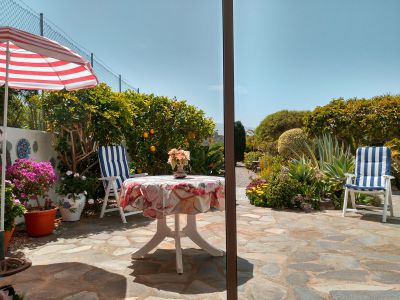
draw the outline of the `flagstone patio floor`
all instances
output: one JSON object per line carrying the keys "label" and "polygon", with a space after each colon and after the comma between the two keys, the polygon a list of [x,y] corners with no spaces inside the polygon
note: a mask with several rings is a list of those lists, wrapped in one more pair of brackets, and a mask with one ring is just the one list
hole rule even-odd
{"label": "flagstone patio floor", "polygon": [[[400,299],[400,222],[396,219],[382,225],[378,216],[352,214],[343,219],[338,211],[307,213],[292,211],[279,211],[251,206],[245,198],[244,189],[238,188],[238,263],[239,299]],[[156,222],[139,215],[128,217],[128,224],[122,224],[117,214],[111,214],[101,219],[93,217],[83,218],[80,222],[64,224],[58,232],[48,237],[35,239],[19,250],[33,261],[33,266],[22,273],[0,280],[2,284],[13,284],[17,291],[24,293],[26,300],[60,299],[68,300],[123,299],[153,300],[158,299],[226,299],[225,282],[225,257],[211,257],[190,241],[183,239],[184,275],[178,275],[175,271],[174,243],[172,239],[167,239],[152,253],[142,260],[131,260],[131,253],[145,244],[154,233]],[[224,212],[211,212],[198,216],[199,231],[210,242],[221,249],[225,250]]]}

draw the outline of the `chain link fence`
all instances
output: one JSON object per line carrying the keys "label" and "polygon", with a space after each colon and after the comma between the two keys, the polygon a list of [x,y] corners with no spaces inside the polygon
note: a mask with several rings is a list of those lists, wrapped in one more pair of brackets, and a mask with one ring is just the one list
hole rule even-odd
{"label": "chain link fence", "polygon": [[137,90],[122,78],[123,77],[112,70],[96,57],[93,53],[77,43],[53,23],[50,21],[44,19],[43,15],[36,12],[22,1],[20,0],[0,0],[0,26],[9,26],[17,28],[21,30],[29,32],[36,35],[42,35],[50,39],[54,40],[76,52],[87,60],[91,62],[95,73],[100,81],[106,83],[115,91],[123,91],[128,89]]}

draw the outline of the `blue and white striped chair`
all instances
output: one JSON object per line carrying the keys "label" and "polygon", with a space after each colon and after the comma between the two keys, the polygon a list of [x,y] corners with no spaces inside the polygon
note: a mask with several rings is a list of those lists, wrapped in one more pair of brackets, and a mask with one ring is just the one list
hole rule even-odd
{"label": "blue and white striped chair", "polygon": [[[392,193],[390,180],[394,178],[394,177],[390,175],[391,167],[391,150],[387,147],[362,147],[357,149],[356,156],[356,167],[355,174],[345,174],[347,179],[345,186],[345,191],[343,209],[343,217],[349,211],[357,211],[355,200],[355,193],[372,194],[384,194],[384,204],[382,222],[386,222],[388,204],[390,203],[390,208],[391,216],[393,216]],[[353,209],[347,209],[349,192],[351,198]]]}
{"label": "blue and white striped chair", "polygon": [[[123,223],[126,223],[126,216],[138,213],[140,211],[125,212],[120,205],[119,198],[119,192],[123,182],[129,178],[146,176],[146,173],[133,175],[129,174],[129,170],[126,155],[126,149],[121,145],[116,146],[100,146],[98,153],[102,178],[99,179],[103,181],[105,192],[105,196],[101,211],[100,218],[103,218],[104,213],[119,210]],[[111,208],[107,209],[107,204],[110,197],[114,197],[117,202],[118,208]]]}

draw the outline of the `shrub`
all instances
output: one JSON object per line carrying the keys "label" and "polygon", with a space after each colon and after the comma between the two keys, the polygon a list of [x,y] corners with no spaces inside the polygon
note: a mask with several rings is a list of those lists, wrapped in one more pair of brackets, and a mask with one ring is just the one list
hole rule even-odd
{"label": "shrub", "polygon": [[136,168],[150,174],[171,174],[171,167],[167,164],[168,156],[168,151],[172,148],[181,148],[192,152],[203,144],[205,140],[211,138],[213,134],[215,125],[211,119],[206,117],[203,111],[194,106],[187,104],[186,101],[180,101],[161,96],[134,93],[130,91],[124,94],[135,107],[135,116],[132,121],[132,127],[126,130],[126,142],[129,154]]}
{"label": "shrub", "polygon": [[110,87],[104,84],[100,84],[93,88],[75,91],[64,91],[46,93],[43,102],[43,106],[46,118],[49,123],[49,128],[55,135],[55,148],[58,153],[61,164],[61,171],[65,172],[69,170],[75,173],[79,173],[83,175],[94,173],[94,177],[98,177],[99,170],[96,152],[97,145],[109,145],[123,141],[125,137],[125,132],[130,130],[133,126],[134,106],[127,98],[124,93],[117,93],[112,91]]}
{"label": "shrub", "polygon": [[50,162],[36,162],[30,159],[17,159],[12,166],[7,167],[6,175],[14,186],[13,192],[21,202],[26,203],[30,200],[37,200],[37,206],[41,209],[42,207],[39,202],[38,197],[46,195],[50,188],[56,181],[56,176],[53,168]]}
{"label": "shrub", "polygon": [[306,132],[313,136],[319,136],[326,132],[334,135],[340,140],[356,148],[363,145],[381,145],[388,141],[399,137],[400,117],[400,95],[385,95],[371,98],[372,99],[361,99],[353,98],[346,100],[342,98],[332,100],[330,103],[324,106],[315,108],[313,112],[305,117],[305,124]]}
{"label": "shrub", "polygon": [[302,129],[298,128],[294,128],[289,130],[285,132],[279,137],[278,144],[278,151],[280,155],[287,159],[297,157],[302,155],[308,153],[307,142],[307,136]]}
{"label": "shrub", "polygon": [[258,126],[255,130],[255,137],[259,143],[264,142],[272,142],[277,140],[281,134],[290,129],[303,127],[303,118],[310,112],[304,111],[293,111],[283,110],[266,116],[265,118]]}
{"label": "shrub", "polygon": [[266,195],[268,206],[274,208],[289,208],[294,206],[292,201],[293,197],[297,195],[300,190],[300,186],[299,182],[289,176],[285,173],[278,173],[271,176],[266,188]]}
{"label": "shrub", "polygon": [[191,154],[190,167],[190,173],[195,174],[220,175],[224,173],[224,147],[223,143],[214,143],[210,145],[201,146],[192,150]]}
{"label": "shrub", "polygon": [[13,227],[14,226],[15,218],[21,216],[25,213],[26,209],[25,208],[19,200],[14,197],[13,190],[14,186],[12,185],[10,181],[6,181],[5,192],[5,214],[4,227],[6,231],[10,231]]}
{"label": "shrub", "polygon": [[265,179],[256,179],[249,183],[249,184],[246,188],[246,195],[252,205],[264,207],[268,206],[266,194],[267,182]]}
{"label": "shrub", "polygon": [[259,159],[263,154],[262,152],[256,151],[252,151],[254,152],[249,152],[244,154],[244,162],[245,166],[247,169],[251,169],[252,166],[252,162],[255,161],[259,160]]}
{"label": "shrub", "polygon": [[400,138],[396,138],[386,143],[385,145],[391,148],[392,162],[392,168],[391,172],[394,177],[395,177],[394,182],[398,189],[400,189]]}
{"label": "shrub", "polygon": [[235,162],[243,161],[244,157],[244,153],[246,148],[246,133],[245,129],[243,125],[240,121],[236,121],[234,125],[234,138]]}

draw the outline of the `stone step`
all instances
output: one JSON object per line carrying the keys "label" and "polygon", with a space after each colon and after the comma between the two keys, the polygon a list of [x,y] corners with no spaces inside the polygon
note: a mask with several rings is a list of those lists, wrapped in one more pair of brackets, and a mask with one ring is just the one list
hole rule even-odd
{"label": "stone step", "polygon": [[377,291],[355,290],[334,290],[329,293],[329,299],[332,300],[396,300],[400,299],[400,290],[381,290]]}

